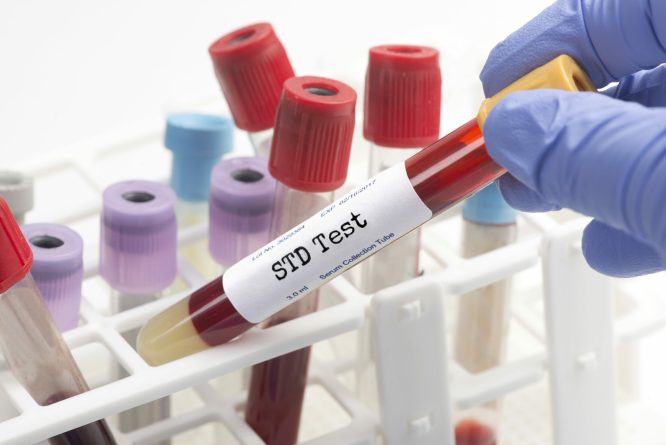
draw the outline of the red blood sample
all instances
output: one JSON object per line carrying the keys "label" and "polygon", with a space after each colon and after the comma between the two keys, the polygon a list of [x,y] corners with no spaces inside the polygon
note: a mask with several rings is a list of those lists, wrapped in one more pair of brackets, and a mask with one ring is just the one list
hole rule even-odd
{"label": "red blood sample", "polygon": [[236,310],[224,292],[223,279],[217,278],[191,294],[189,298],[189,312],[193,323],[201,339],[212,346],[225,343],[246,331],[254,325],[243,318]]}
{"label": "red blood sample", "polygon": [[496,445],[496,438],[493,429],[487,425],[482,423],[475,419],[463,419],[456,424],[455,431],[455,445]]}
{"label": "red blood sample", "polygon": [[[248,395],[248,403],[245,415],[246,421],[261,438],[269,445],[294,445],[297,441],[302,407],[307,380],[307,373],[311,348],[307,347],[256,365],[252,369],[251,381],[256,383],[251,385]],[[286,381],[288,375],[290,381]]]}
{"label": "red blood sample", "polygon": [[440,213],[474,193],[503,174],[505,170],[493,161],[487,153],[483,136],[476,120],[473,119],[446,136],[435,142],[405,161],[407,174],[416,192],[421,199],[432,211],[434,215]]}

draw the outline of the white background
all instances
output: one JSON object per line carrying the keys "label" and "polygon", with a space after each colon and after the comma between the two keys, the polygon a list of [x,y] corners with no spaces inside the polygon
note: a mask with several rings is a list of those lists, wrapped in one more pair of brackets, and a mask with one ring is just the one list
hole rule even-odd
{"label": "white background", "polygon": [[438,47],[442,52],[445,107],[443,111],[444,129],[460,123],[452,120],[450,110],[468,106],[470,117],[479,102],[461,99],[457,105],[446,101],[477,82],[478,71],[492,45],[539,11],[548,3],[542,0],[394,1],[229,1],[193,0],[189,1],[129,0],[97,1],[85,0],[1,0],[0,10],[0,166],[86,140],[95,135],[140,127],[149,121],[155,122],[178,103],[220,95],[206,49],[216,38],[238,27],[257,21],[271,21],[284,44],[297,74],[311,74],[339,78],[358,88],[362,85],[368,48],[374,44],[397,43],[421,43]]}

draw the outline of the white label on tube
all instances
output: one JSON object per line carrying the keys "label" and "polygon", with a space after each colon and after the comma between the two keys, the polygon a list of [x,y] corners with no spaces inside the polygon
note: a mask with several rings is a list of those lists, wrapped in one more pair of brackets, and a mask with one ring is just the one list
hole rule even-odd
{"label": "white label on tube", "polygon": [[228,297],[238,312],[247,320],[253,323],[259,323],[307,294],[430,219],[433,212],[420,200],[407,177],[404,162],[380,173],[305,221],[229,268],[223,276],[223,286]]}

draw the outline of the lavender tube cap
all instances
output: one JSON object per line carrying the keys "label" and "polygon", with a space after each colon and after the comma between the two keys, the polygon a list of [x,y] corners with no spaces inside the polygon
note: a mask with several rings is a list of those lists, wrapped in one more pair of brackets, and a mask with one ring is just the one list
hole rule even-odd
{"label": "lavender tube cap", "polygon": [[62,332],[75,328],[78,324],[80,311],[82,281],[83,277],[83,242],[79,234],[65,226],[54,224],[27,224],[21,228],[33,252],[33,263],[31,272],[46,304],[58,328]]}
{"label": "lavender tube cap", "polygon": [[254,157],[242,157],[226,159],[217,164],[212,173],[209,203],[209,250],[213,258],[224,267],[228,267],[268,242],[276,182],[268,173],[267,160]]}
{"label": "lavender tube cap", "polygon": [[177,231],[175,211],[175,194],[168,186],[148,181],[124,181],[110,186],[103,192],[103,206],[101,218],[100,255],[99,272],[112,288],[125,293],[139,295],[153,294],[162,291],[172,283],[177,273]]}

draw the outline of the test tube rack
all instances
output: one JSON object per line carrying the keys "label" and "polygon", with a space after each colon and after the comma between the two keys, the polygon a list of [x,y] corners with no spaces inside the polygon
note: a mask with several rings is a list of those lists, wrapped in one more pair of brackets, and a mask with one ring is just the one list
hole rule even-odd
{"label": "test tube rack", "polygon": [[[500,431],[503,444],[609,445],[621,443],[659,443],[666,430],[656,414],[618,394],[616,382],[619,373],[622,381],[621,394],[631,393],[632,366],[616,366],[616,355],[634,347],[643,337],[666,326],[666,317],[651,307],[652,296],[642,294],[639,302],[617,316],[612,305],[620,296],[628,301],[639,301],[632,282],[617,282],[593,272],[583,261],[579,241],[586,219],[576,215],[548,214],[520,215],[518,243],[466,260],[459,255],[460,213],[456,208],[426,226],[422,242],[424,275],[373,295],[364,295],[343,276],[329,283],[322,310],[265,330],[253,329],[237,341],[158,367],[148,366],[120,334],[143,324],[146,320],[206,281],[184,257],[179,261],[179,291],[151,303],[112,316],[108,310],[108,293],[96,269],[101,191],[111,183],[126,179],[167,180],[170,155],[162,148],[161,128],[119,137],[103,138],[15,167],[35,177],[36,208],[28,217],[29,222],[56,222],[71,225],[85,240],[85,280],[80,326],[64,335],[93,390],[49,406],[38,406],[11,375],[4,362],[0,362],[0,444],[29,444],[107,416],[120,444],[149,445],[173,436],[174,444],[238,443],[244,445],[260,445],[264,442],[242,421],[243,391],[227,391],[216,382],[220,377],[304,346],[315,345],[301,435],[302,445],[337,445],[386,444],[419,445],[452,443],[456,412],[503,398]],[[509,355],[506,363],[477,375],[468,374],[447,353],[456,299],[466,292],[512,276],[514,285]],[[378,372],[379,411],[363,403],[354,395],[354,370],[369,358],[354,351],[355,335],[370,320],[375,339],[374,352]],[[117,413],[171,394],[176,412],[169,418],[129,433],[118,432],[112,418]],[[179,232],[180,245],[204,240],[207,228],[203,224]],[[126,369],[128,376],[112,382],[108,376],[114,361]],[[367,146],[354,148],[353,163],[367,154]],[[214,438],[205,439],[203,429],[212,425]]]}

